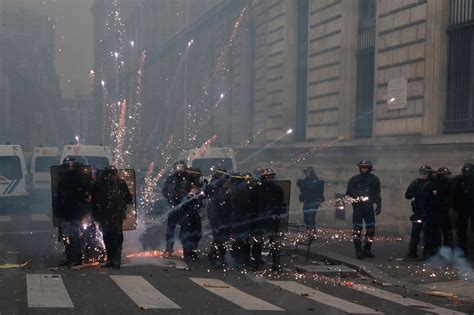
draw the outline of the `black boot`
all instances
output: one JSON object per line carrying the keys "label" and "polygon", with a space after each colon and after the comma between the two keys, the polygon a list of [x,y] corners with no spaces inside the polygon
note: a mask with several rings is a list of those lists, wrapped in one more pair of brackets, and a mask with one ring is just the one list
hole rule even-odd
{"label": "black boot", "polygon": [[372,254],[371,250],[371,247],[372,243],[370,242],[366,242],[364,248],[363,252],[363,256],[367,258],[372,258],[376,257]]}
{"label": "black boot", "polygon": [[356,251],[356,258],[359,259],[363,259],[364,257],[364,255],[362,249],[362,245],[360,239],[356,239],[358,238],[354,239],[354,243]]}

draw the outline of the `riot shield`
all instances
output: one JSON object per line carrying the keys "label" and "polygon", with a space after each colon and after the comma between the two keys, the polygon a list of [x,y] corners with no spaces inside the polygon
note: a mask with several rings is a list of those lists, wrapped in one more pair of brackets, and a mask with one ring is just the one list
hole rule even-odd
{"label": "riot shield", "polygon": [[264,234],[269,235],[281,232],[283,233],[287,232],[288,226],[289,206],[291,182],[288,180],[284,181],[279,181],[263,182],[257,186],[257,199],[256,230]]}
{"label": "riot shield", "polygon": [[[74,184],[71,184],[69,175],[70,169],[62,165],[51,166],[51,184],[53,225],[56,227],[61,227],[60,211],[68,211],[68,203],[76,207],[70,207],[71,209],[80,207],[82,212],[87,213],[91,213],[92,210],[90,200],[90,195],[92,180],[92,171],[90,166],[79,166],[75,167],[76,174],[75,177]],[[73,202],[64,192],[65,188],[70,191],[76,194],[82,192],[82,196],[79,196],[79,203],[75,197]]]}
{"label": "riot shield", "polygon": [[280,187],[283,191],[283,202],[282,209],[280,215],[279,226],[278,231],[284,233],[288,233],[289,213],[290,200],[291,192],[291,181],[289,180],[281,180],[279,181],[274,181],[274,183]]}
{"label": "riot shield", "polygon": [[[135,170],[131,169],[118,169],[118,178],[126,183],[130,193],[132,196],[132,203],[127,206],[126,217],[123,223],[122,230],[126,231],[127,230],[135,230],[137,226],[136,196],[136,181]],[[97,170],[97,184],[100,185],[104,182],[104,176],[108,170]]]}

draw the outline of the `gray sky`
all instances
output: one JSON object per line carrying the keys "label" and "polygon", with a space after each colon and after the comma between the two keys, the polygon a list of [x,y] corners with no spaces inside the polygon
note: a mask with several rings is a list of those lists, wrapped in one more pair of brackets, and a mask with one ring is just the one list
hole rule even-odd
{"label": "gray sky", "polygon": [[0,0],[5,5],[1,7],[22,6],[26,8],[41,10],[43,14],[51,16],[55,22],[56,36],[56,62],[57,72],[61,80],[61,86],[63,93],[63,97],[73,97],[78,93],[84,95],[89,95],[91,81],[89,77],[89,73],[93,66],[93,19],[90,10],[93,0]]}

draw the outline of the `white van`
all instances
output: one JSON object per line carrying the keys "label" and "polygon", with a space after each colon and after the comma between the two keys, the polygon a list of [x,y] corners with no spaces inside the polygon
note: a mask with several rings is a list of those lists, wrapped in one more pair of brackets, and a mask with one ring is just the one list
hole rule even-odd
{"label": "white van", "polygon": [[31,187],[33,191],[44,190],[51,190],[51,166],[59,164],[59,156],[58,158],[59,151],[59,147],[38,147],[33,150],[30,168],[31,180]]}
{"label": "white van", "polygon": [[110,148],[105,146],[87,145],[78,144],[76,145],[66,145],[63,150],[61,157],[60,164],[66,157],[70,156],[75,158],[83,165],[90,165],[92,168],[102,170],[104,169],[112,163],[112,156]]}
{"label": "white van", "polygon": [[209,147],[207,148],[200,148],[192,149],[187,151],[187,162],[188,166],[193,167],[199,168],[202,172],[203,176],[207,178],[212,175],[212,169],[224,169],[230,173],[236,172],[238,171],[237,164],[234,153],[233,149],[228,147]]}
{"label": "white van", "polygon": [[23,152],[20,145],[0,145],[0,206],[11,205],[17,202],[26,202],[29,195],[27,188],[27,168]]}

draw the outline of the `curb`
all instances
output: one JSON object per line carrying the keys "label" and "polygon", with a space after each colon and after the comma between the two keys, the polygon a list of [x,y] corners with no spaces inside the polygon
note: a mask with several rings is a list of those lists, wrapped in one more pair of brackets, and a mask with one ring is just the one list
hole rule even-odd
{"label": "curb", "polygon": [[[332,253],[328,253],[328,249],[321,246],[320,247],[317,252],[312,248],[308,257],[322,260],[326,260],[334,264],[340,264],[354,269],[361,274],[370,278],[377,284],[381,286],[384,283],[390,283],[391,286],[400,287],[418,293],[426,294],[433,291],[428,288],[402,280],[393,277],[389,274],[383,271],[372,263],[361,260],[360,262],[355,259]],[[306,251],[290,249],[292,251],[304,256],[306,255]]]}

